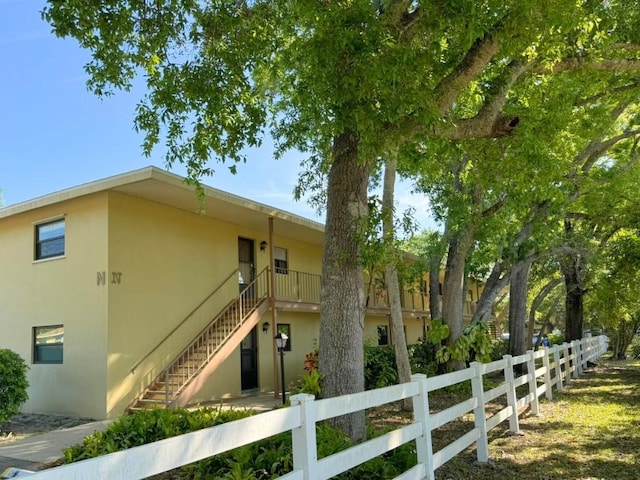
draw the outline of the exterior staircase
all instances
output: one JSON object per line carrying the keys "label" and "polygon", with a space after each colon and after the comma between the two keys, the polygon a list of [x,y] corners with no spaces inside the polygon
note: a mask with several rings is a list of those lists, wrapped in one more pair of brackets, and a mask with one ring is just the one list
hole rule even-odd
{"label": "exterior staircase", "polygon": [[155,379],[131,405],[128,411],[151,408],[164,408],[186,405],[202,384],[231,354],[258,323],[269,307],[268,270],[265,270],[217,315],[198,335]]}

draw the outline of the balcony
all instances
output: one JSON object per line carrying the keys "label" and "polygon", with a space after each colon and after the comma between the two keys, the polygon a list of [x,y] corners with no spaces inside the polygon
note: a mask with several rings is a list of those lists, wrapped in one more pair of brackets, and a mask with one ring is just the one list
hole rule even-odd
{"label": "balcony", "polygon": [[[320,296],[320,275],[288,269],[279,271],[275,275],[275,291],[276,307],[288,310],[296,310],[306,312],[319,312]],[[404,317],[416,317],[429,316],[429,300],[427,294],[416,289],[403,289],[401,296],[402,309]],[[386,289],[380,288],[375,285],[366,285],[367,291],[367,314],[375,316],[385,316],[389,314],[389,304]],[[463,308],[463,314],[465,318],[473,316],[477,302],[465,301]]]}

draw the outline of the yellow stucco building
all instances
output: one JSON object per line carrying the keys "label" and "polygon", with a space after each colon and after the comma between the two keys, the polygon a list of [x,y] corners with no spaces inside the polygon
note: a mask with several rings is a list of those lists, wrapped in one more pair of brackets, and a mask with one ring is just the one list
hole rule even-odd
{"label": "yellow stucco building", "polygon": [[[0,209],[0,348],[11,348],[29,363],[29,399],[22,411],[73,415],[98,419],[116,417],[136,402],[185,404],[238,396],[244,393],[277,390],[278,362],[273,339],[278,330],[289,335],[285,358],[288,384],[303,372],[303,357],[317,345],[319,326],[319,295],[323,234],[323,224],[205,186],[201,203],[182,178],[151,166]],[[429,308],[423,292],[404,292],[403,303],[407,341],[412,343],[422,336]],[[364,335],[373,343],[386,343],[388,308],[382,295],[371,290]]]}

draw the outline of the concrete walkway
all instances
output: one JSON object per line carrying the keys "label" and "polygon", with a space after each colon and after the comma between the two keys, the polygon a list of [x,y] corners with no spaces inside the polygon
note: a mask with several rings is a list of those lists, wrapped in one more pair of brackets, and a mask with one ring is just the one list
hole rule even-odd
{"label": "concrete walkway", "polygon": [[[0,476],[8,467],[15,467],[21,469],[35,471],[40,469],[44,465],[55,462],[63,458],[63,449],[82,442],[85,437],[92,434],[96,431],[104,431],[109,424],[109,420],[93,422],[69,428],[51,431],[46,433],[36,434],[24,439],[0,445]],[[214,402],[201,406],[217,407],[221,404],[223,408],[248,409],[258,412],[270,411],[281,403],[281,397],[277,397],[271,392],[230,399],[225,399],[221,402]]]}
{"label": "concrete walkway", "polygon": [[93,422],[65,429],[55,430],[45,433],[33,435],[25,439],[0,445],[0,474],[10,467],[15,467],[28,470],[38,470],[41,465],[51,463],[63,458],[62,449],[82,442],[83,438],[99,430],[104,431],[111,421],[106,420],[97,422]]}

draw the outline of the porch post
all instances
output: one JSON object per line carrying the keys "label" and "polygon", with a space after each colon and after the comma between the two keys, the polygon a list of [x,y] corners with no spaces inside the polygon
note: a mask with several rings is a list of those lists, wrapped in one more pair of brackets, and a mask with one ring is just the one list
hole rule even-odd
{"label": "porch post", "polygon": [[[275,273],[275,264],[274,225],[274,221],[273,217],[269,217],[268,222],[268,235],[269,257],[269,304],[271,312],[271,322],[273,328],[271,338],[273,338],[277,332],[276,288]],[[279,395],[280,387],[280,381],[278,373],[278,360],[277,349],[273,340],[272,341],[272,366],[273,374],[274,396],[276,399]]]}

